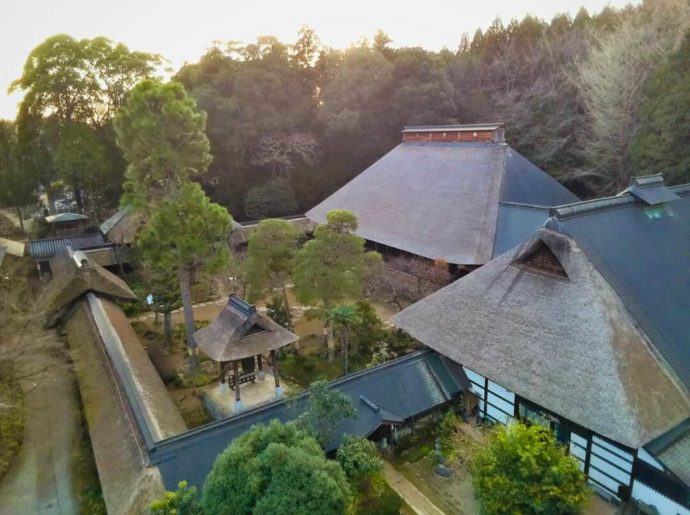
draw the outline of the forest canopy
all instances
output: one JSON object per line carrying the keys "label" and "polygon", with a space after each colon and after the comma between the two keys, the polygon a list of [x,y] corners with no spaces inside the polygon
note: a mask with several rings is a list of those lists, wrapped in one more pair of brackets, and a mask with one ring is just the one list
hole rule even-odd
{"label": "forest canopy", "polygon": [[[398,48],[383,31],[344,50],[325,47],[313,30],[305,27],[291,43],[267,35],[248,45],[233,41],[214,43],[196,63],[186,64],[173,75],[207,115],[206,130],[213,158],[207,173],[198,179],[211,199],[226,207],[237,220],[303,213],[399,143],[402,126],[410,124],[505,122],[507,143],[584,198],[616,193],[626,186],[631,176],[663,172],[671,183],[689,182],[690,128],[686,122],[689,99],[685,86],[690,76],[687,54],[690,11],[684,0],[645,0],[639,5],[616,9],[608,7],[593,15],[582,8],[575,17],[563,14],[546,21],[530,16],[506,22],[498,18],[488,27],[458,37],[458,48],[435,51],[412,47]],[[41,184],[58,179],[80,186],[86,196],[96,196],[98,202],[78,199],[86,206],[116,207],[125,163],[112,143],[111,116],[134,83],[154,73],[160,57],[132,51],[101,38],[79,42],[66,36],[55,36],[37,48],[14,87],[26,91],[15,133],[17,147],[12,162]],[[53,53],[67,51],[65,78],[88,77],[85,91],[72,105],[48,84],[31,80],[37,78],[36,55],[47,58],[43,66],[54,66]],[[88,142],[85,156],[75,156],[73,139]],[[84,181],[85,170],[95,163],[96,183]],[[104,61],[117,63],[115,75],[105,73]],[[109,83],[117,86],[112,97],[107,95]],[[88,75],[72,72],[87,69]]]}

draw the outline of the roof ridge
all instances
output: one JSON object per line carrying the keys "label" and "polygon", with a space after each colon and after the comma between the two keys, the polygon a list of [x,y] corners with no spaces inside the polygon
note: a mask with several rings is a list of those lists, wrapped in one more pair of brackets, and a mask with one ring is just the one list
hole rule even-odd
{"label": "roof ridge", "polygon": [[606,210],[619,208],[631,204],[637,203],[635,197],[629,193],[613,196],[597,198],[559,206],[551,207],[549,216],[559,220],[563,220]]}
{"label": "roof ridge", "polygon": [[494,129],[502,127],[506,124],[502,122],[493,122],[489,123],[465,124],[450,124],[428,125],[414,125],[404,126],[402,132],[412,131],[416,132],[421,131],[432,131],[437,130],[439,131],[448,129],[457,130],[461,130],[465,129],[468,130],[481,128],[490,129]]}

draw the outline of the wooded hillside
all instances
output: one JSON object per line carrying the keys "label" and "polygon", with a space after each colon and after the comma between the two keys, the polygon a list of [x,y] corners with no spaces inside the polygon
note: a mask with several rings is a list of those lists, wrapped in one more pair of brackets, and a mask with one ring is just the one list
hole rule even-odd
{"label": "wooded hillside", "polygon": [[[185,65],[174,76],[208,114],[207,127],[213,161],[202,183],[213,200],[226,206],[237,220],[303,213],[399,143],[403,125],[505,121],[508,143],[583,198],[615,193],[627,186],[630,176],[662,172],[673,183],[690,181],[690,89],[690,7],[682,0],[648,0],[621,10],[607,8],[595,15],[581,9],[574,18],[562,14],[547,22],[530,16],[506,23],[498,18],[488,27],[458,37],[459,47],[435,52],[419,48],[399,48],[382,32],[345,50],[325,48],[311,29],[302,28],[296,41],[288,43],[266,36],[251,44],[215,43],[198,62]],[[94,142],[76,130],[56,130],[62,110],[36,109],[34,95],[27,94],[17,126],[20,145],[32,152],[33,173],[43,181],[57,177],[96,194],[105,204],[117,204],[124,164],[111,142],[111,109],[77,109],[67,124],[92,127]],[[79,174],[68,172],[73,162],[85,166],[95,162],[102,179],[91,185]],[[130,60],[137,62],[134,79],[149,74],[158,57],[132,53]],[[99,149],[79,161],[62,138],[83,141]],[[39,154],[31,149],[31,140],[41,142]],[[17,88],[30,91],[26,83],[19,82]],[[49,129],[36,132],[41,123]]]}

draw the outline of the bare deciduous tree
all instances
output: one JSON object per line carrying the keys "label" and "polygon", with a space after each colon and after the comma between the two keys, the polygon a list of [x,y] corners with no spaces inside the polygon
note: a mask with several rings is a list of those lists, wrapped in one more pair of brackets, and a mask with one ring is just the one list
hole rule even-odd
{"label": "bare deciduous tree", "polygon": [[258,166],[266,166],[270,168],[274,178],[278,177],[288,179],[291,173],[300,162],[309,167],[318,163],[319,145],[315,138],[310,134],[304,133],[294,133],[285,135],[263,137],[257,146],[252,163]]}
{"label": "bare deciduous tree", "polygon": [[616,31],[597,38],[588,58],[579,64],[575,81],[588,117],[588,123],[580,135],[582,150],[589,165],[582,175],[598,179],[606,191],[613,193],[626,189],[633,174],[630,147],[637,125],[637,112],[643,93],[643,88],[650,74],[663,61],[662,57],[678,44],[688,24],[689,14],[687,5],[677,0],[666,0],[648,13],[649,21],[644,24],[635,18],[624,21]]}

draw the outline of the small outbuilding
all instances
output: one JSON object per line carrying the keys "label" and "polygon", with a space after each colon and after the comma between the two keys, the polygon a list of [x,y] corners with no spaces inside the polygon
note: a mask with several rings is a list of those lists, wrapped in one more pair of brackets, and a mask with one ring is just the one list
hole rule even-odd
{"label": "small outbuilding", "polygon": [[232,293],[226,306],[212,323],[194,333],[194,338],[200,350],[219,365],[220,373],[221,393],[227,384],[235,393],[235,411],[242,409],[240,389],[241,384],[258,380],[264,380],[267,372],[273,375],[275,383],[275,395],[278,399],[282,394],[278,365],[277,350],[298,341],[299,337],[256,310],[256,306],[248,303]]}
{"label": "small outbuilding", "polygon": [[89,224],[89,219],[86,215],[75,213],[66,212],[53,215],[46,216],[45,221],[50,227],[50,231],[53,236],[69,236],[82,233],[85,231]]}

